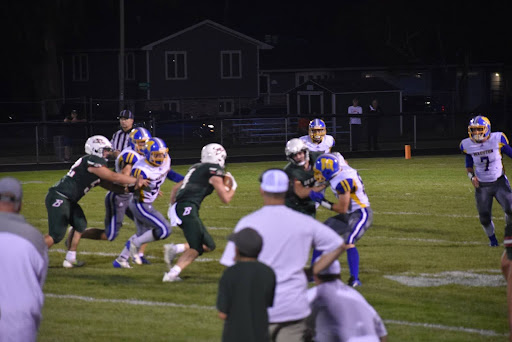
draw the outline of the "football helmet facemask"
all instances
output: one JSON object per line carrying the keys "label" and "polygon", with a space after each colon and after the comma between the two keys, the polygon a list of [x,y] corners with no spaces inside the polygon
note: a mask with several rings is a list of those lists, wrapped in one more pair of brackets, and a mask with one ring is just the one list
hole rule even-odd
{"label": "football helmet facemask", "polygon": [[143,151],[147,161],[151,164],[155,166],[161,166],[168,154],[168,148],[163,140],[159,138],[153,137],[146,141],[144,150]]}
{"label": "football helmet facemask", "polygon": [[140,127],[139,127],[132,129],[132,130],[129,135],[129,141],[128,143],[131,148],[135,151],[141,155],[144,155],[144,152],[145,142],[152,137],[151,133],[146,128]]}
{"label": "football helmet facemask", "polygon": [[317,182],[321,184],[329,181],[338,174],[341,170],[340,160],[339,160],[338,156],[329,153],[327,154],[323,154],[319,156],[314,165],[314,177]]}
{"label": "football helmet facemask", "polygon": [[[292,164],[302,166],[308,161],[309,161],[309,151],[307,147],[301,139],[295,138],[288,141],[285,148],[285,154],[287,158]],[[300,152],[304,152],[304,157],[302,161],[298,162],[294,159],[295,155]]]}
{"label": "football helmet facemask", "polygon": [[312,141],[316,143],[320,143],[323,141],[324,137],[326,134],[326,126],[324,121],[320,119],[315,119],[309,122],[309,135]]}
{"label": "football helmet facemask", "polygon": [[468,126],[468,133],[471,140],[477,143],[481,143],[489,138],[491,131],[491,125],[490,121],[487,117],[479,115],[471,119]]}
{"label": "football helmet facemask", "polygon": [[109,140],[105,137],[101,135],[94,135],[87,139],[85,146],[85,153],[89,155],[93,155],[101,158],[108,159],[104,155],[104,151],[108,152],[112,151],[112,146]]}
{"label": "football helmet facemask", "polygon": [[225,160],[227,157],[227,153],[223,146],[217,143],[211,143],[206,145],[202,148],[201,155],[201,163],[208,163],[219,164],[223,168],[225,164]]}

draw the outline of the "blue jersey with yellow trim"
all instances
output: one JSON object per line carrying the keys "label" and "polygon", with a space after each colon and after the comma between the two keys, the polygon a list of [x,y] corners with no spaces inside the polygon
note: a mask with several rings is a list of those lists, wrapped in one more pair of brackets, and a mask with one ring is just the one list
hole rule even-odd
{"label": "blue jersey with yellow trim", "polygon": [[492,132],[486,141],[479,143],[475,142],[469,138],[466,138],[461,141],[460,146],[461,151],[466,154],[471,156],[473,161],[473,169],[480,182],[493,182],[503,175],[503,167],[501,149],[505,146],[509,144],[508,140],[505,134],[501,132]]}
{"label": "blue jersey with yellow trim", "polygon": [[363,208],[369,207],[370,203],[365,191],[363,182],[360,176],[356,170],[347,165],[348,166],[342,166],[340,173],[331,179],[329,183],[334,194],[338,198],[338,194],[350,193],[351,204],[349,205],[348,214]]}
{"label": "blue jersey with yellow trim", "polygon": [[126,147],[128,148],[123,149],[116,159],[115,164],[115,172],[120,173],[125,166],[129,164],[133,165],[138,161],[145,158],[143,155],[141,155],[135,151],[130,147]]}
{"label": "blue jersey with yellow trim", "polygon": [[155,166],[149,163],[145,158],[138,161],[133,167],[131,173],[132,176],[138,178],[140,174],[145,179],[151,180],[148,186],[139,190],[134,193],[134,199],[136,199],[140,202],[147,203],[152,203],[157,198],[161,186],[164,182],[168,173],[171,168],[171,159],[168,155],[160,166]]}

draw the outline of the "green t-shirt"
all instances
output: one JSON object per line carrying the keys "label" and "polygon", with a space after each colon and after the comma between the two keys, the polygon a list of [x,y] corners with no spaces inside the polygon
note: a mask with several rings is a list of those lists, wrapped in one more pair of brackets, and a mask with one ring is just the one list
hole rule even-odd
{"label": "green t-shirt", "polygon": [[214,176],[223,176],[225,173],[224,169],[218,164],[206,163],[199,163],[190,167],[183,180],[183,184],[178,191],[176,197],[176,202],[191,202],[195,204],[199,207],[205,197],[209,195],[213,192],[214,188],[209,182],[209,179]]}
{"label": "green t-shirt", "polygon": [[[299,166],[289,162],[284,168],[284,170],[293,184],[294,180],[298,180],[304,187],[313,187],[315,182],[313,167],[316,160],[322,153],[310,152],[309,167],[306,171],[303,166]],[[299,212],[315,217],[316,211],[315,202],[308,197],[304,198],[301,198],[295,194],[292,186],[286,195],[286,206]]]}
{"label": "green t-shirt", "polygon": [[70,201],[77,202],[91,189],[99,184],[101,180],[98,176],[88,171],[88,167],[102,167],[107,165],[107,161],[105,159],[92,155],[85,155],[77,160],[72,166],[66,175],[57,182],[54,186],[50,188],[55,190],[67,197]]}
{"label": "green t-shirt", "polygon": [[222,339],[223,342],[253,342],[270,341],[270,337],[268,331],[268,319],[267,308],[273,305],[274,296],[276,281],[275,275],[272,269],[266,265],[258,261],[246,261],[238,262],[225,270],[219,282],[217,302],[217,309],[221,312],[227,314],[227,318],[224,324],[224,329]]}

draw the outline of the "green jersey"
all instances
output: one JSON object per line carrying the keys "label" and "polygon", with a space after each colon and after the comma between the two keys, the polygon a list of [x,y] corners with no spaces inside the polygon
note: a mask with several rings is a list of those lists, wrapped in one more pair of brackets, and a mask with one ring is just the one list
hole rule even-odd
{"label": "green jersey", "polygon": [[99,184],[101,180],[98,176],[88,171],[88,167],[102,167],[107,165],[107,161],[105,159],[92,155],[85,155],[76,161],[66,175],[57,182],[51,189],[53,189],[75,203],[79,201],[88,191]]}
{"label": "green jersey", "polygon": [[214,176],[225,176],[225,170],[219,164],[205,163],[199,163],[190,167],[183,180],[183,184],[178,191],[176,197],[176,202],[191,202],[195,204],[199,207],[204,198],[212,193],[215,187],[209,183],[209,179]]}
{"label": "green jersey", "polygon": [[[296,165],[292,163],[288,163],[284,168],[284,170],[293,184],[296,179],[305,187],[313,187],[315,183],[313,167],[316,160],[321,153],[309,152],[309,166],[307,170],[302,166]],[[315,217],[316,211],[316,207],[315,202],[308,197],[305,198],[301,198],[295,194],[292,185],[286,196],[286,206],[302,213]]]}

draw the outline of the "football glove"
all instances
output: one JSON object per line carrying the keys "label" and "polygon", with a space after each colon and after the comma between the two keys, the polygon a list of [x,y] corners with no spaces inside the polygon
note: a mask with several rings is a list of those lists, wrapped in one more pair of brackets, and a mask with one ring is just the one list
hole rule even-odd
{"label": "football glove", "polygon": [[312,190],[311,192],[310,190],[309,196],[312,200],[319,203],[325,200],[324,194],[319,192],[316,192]]}

